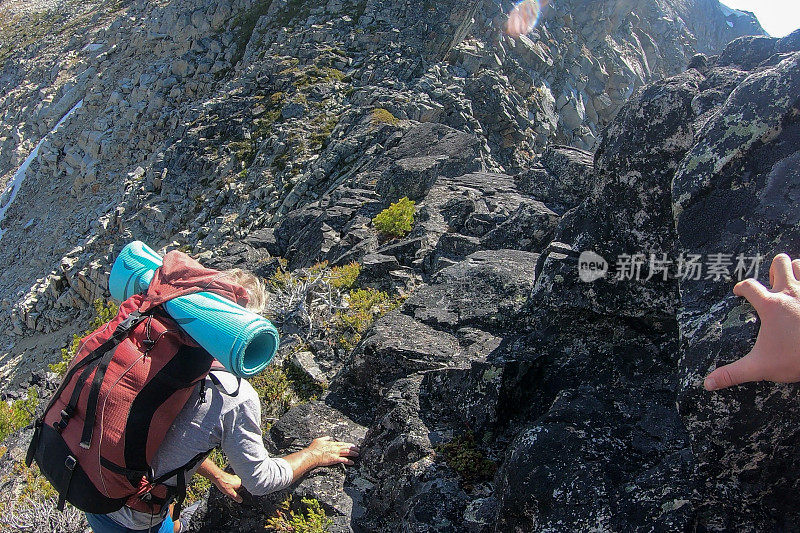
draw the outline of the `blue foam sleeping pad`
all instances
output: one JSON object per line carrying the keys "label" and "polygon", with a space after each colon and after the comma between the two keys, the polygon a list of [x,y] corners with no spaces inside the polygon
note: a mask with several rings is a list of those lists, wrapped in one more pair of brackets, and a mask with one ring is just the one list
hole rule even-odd
{"label": "blue foam sleeping pad", "polygon": [[[174,298],[164,304],[165,310],[194,340],[234,374],[243,377],[255,375],[267,366],[277,351],[279,343],[278,332],[271,322],[218,295],[208,292],[201,292]],[[135,294],[144,292],[152,280],[154,272],[162,263],[160,256],[140,241],[133,241],[123,248],[113,265],[109,280],[110,293],[115,299],[122,301]]]}

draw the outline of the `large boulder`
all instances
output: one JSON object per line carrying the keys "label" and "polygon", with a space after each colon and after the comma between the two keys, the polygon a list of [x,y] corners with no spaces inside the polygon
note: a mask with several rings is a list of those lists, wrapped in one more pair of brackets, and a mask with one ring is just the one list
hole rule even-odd
{"label": "large boulder", "polygon": [[[714,110],[675,175],[673,187],[673,207],[681,250],[718,259],[730,276],[681,281],[679,319],[681,338],[679,409],[691,435],[698,468],[706,482],[699,519],[713,529],[742,530],[794,529],[800,520],[798,489],[800,465],[794,444],[800,437],[800,418],[794,401],[796,385],[749,384],[711,394],[702,390],[702,378],[716,366],[730,362],[750,351],[759,327],[756,313],[747,302],[731,293],[732,285],[741,277],[754,276],[767,285],[769,264],[774,255],[783,251],[795,256],[800,248],[800,216],[797,210],[800,186],[800,53],[786,50],[791,41],[759,38],[736,41],[722,54],[720,63],[752,69]],[[759,268],[751,270],[756,256],[764,256]],[[769,67],[754,68],[768,59]],[[784,54],[773,58],[779,48]]]}
{"label": "large boulder", "polygon": [[520,190],[537,198],[556,208],[561,212],[580,204],[592,191],[596,184],[596,176],[594,170],[594,157],[592,153],[574,147],[554,145],[547,148],[542,155],[537,165],[519,174],[516,178]]}
{"label": "large boulder", "polygon": [[431,123],[422,123],[414,125],[405,131],[399,143],[386,152],[387,167],[382,173],[377,183],[376,189],[385,201],[394,201],[405,196],[415,201],[422,199],[439,176],[453,177],[481,170],[480,142],[476,136],[461,132],[441,124]]}
{"label": "large boulder", "polygon": [[657,531],[681,531],[692,527],[694,511],[690,501],[695,488],[692,477],[693,462],[690,450],[685,446],[686,434],[680,420],[658,396],[642,397],[635,393],[628,397],[612,394],[594,384],[560,392],[547,414],[534,424],[522,430],[510,447],[499,476],[498,494],[501,499],[497,530],[518,532],[598,529],[615,531],[640,528],[644,523]]}
{"label": "large boulder", "polygon": [[538,254],[514,250],[482,250],[469,255],[465,260],[444,269],[434,276],[432,284],[416,291],[406,302],[403,311],[423,322],[439,328],[452,330],[462,326],[472,326],[491,330],[500,328],[513,321],[514,315],[521,310],[533,285],[533,274]]}
{"label": "large boulder", "polygon": [[[677,283],[656,267],[657,261],[673,254],[675,242],[671,211],[671,182],[679,162],[692,145],[695,131],[692,105],[704,76],[691,69],[681,75],[649,85],[636,94],[608,128],[597,153],[595,166],[599,182],[592,195],[564,215],[555,232],[554,240],[567,244],[576,252],[594,252],[607,261],[609,270],[606,276],[587,284],[578,274],[578,262],[548,256],[534,291],[538,304],[558,309],[573,307],[603,314],[636,317],[662,323],[673,321],[678,302]],[[573,172],[567,165],[563,170],[570,176]]]}
{"label": "large boulder", "polygon": [[346,379],[349,387],[379,395],[396,380],[418,371],[449,367],[462,366],[467,363],[456,339],[451,335],[436,330],[400,312],[393,312],[378,320],[365,339],[357,347],[339,379]]}

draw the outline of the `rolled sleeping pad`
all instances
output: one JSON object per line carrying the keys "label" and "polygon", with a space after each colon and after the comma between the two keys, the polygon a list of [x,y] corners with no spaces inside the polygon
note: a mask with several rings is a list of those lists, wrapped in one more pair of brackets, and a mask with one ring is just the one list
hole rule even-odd
{"label": "rolled sleeping pad", "polygon": [[200,292],[179,297],[168,301],[163,305],[167,312],[192,338],[234,374],[244,377],[255,375],[264,369],[277,351],[279,343],[278,332],[269,321],[214,293]]}
{"label": "rolled sleeping pad", "polygon": [[162,260],[159,254],[140,241],[134,241],[125,246],[119,254],[112,268],[109,279],[109,287],[112,297],[121,302],[136,294],[145,292],[152,280],[155,270],[161,266]]}
{"label": "rolled sleeping pad", "polygon": [[[165,310],[194,340],[235,375],[246,377],[257,374],[267,366],[277,351],[279,344],[278,332],[271,322],[216,294],[209,292],[200,292],[174,298],[164,304]],[[109,284],[112,296],[121,301],[136,293],[147,289],[155,271],[162,263],[159,255],[140,241],[136,241],[127,245],[120,253],[112,268]]]}

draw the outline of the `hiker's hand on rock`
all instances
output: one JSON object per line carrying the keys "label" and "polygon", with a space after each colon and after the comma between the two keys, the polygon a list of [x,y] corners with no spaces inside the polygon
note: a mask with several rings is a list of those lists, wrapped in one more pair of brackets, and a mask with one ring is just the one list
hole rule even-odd
{"label": "hiker's hand on rock", "polygon": [[212,483],[218,488],[221,493],[239,503],[242,503],[242,498],[238,493],[238,491],[241,487],[241,479],[236,474],[230,474],[226,472],[223,472],[216,477],[212,479]]}
{"label": "hiker's hand on rock", "polygon": [[357,457],[359,454],[359,447],[351,443],[335,441],[329,436],[325,436],[313,440],[308,449],[314,457],[314,465],[318,467],[339,464],[353,465],[354,464],[350,457]]}
{"label": "hiker's hand on rock", "polygon": [[784,383],[800,381],[800,259],[791,260],[787,254],[780,254],[774,258],[770,270],[770,290],[754,279],[747,279],[737,284],[733,289],[736,295],[745,297],[753,306],[760,317],[761,325],[754,347],[748,354],[733,363],[717,368],[707,376],[703,384],[707,390],[716,390],[751,381],[766,380]]}

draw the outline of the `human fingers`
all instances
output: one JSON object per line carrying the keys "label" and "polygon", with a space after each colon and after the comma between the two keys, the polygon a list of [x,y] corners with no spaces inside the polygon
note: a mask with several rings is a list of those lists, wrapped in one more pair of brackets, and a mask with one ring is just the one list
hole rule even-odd
{"label": "human fingers", "polygon": [[331,441],[326,444],[332,452],[352,456],[358,456],[360,451],[359,447],[354,444],[346,442],[336,441]]}
{"label": "human fingers", "polygon": [[345,447],[340,447],[339,452],[340,455],[343,456],[357,457],[360,455],[357,447],[351,446],[343,446]]}
{"label": "human fingers", "polygon": [[349,447],[353,448],[358,449],[358,446],[353,443],[349,442],[339,441],[333,441],[332,444],[343,447]]}
{"label": "human fingers", "polygon": [[760,313],[764,303],[766,302],[770,294],[769,290],[763,285],[755,279],[749,278],[738,283],[734,286],[733,291],[737,296],[743,297]]}
{"label": "human fingers", "polygon": [[226,491],[224,494],[238,503],[242,503],[243,502],[243,498],[239,495],[237,490],[230,488],[230,490]]}
{"label": "human fingers", "polygon": [[238,489],[240,489],[242,485],[241,478],[236,475],[231,475],[227,477],[225,485],[226,485],[226,494],[231,498],[239,503],[242,503],[243,499],[238,493]]}
{"label": "human fingers", "polygon": [[792,268],[795,279],[800,280],[800,259],[796,259],[792,261]]}
{"label": "human fingers", "polygon": [[238,503],[242,503],[242,497],[238,493],[237,489],[241,487],[241,483],[237,476],[238,483],[226,480],[215,484],[222,494],[231,499],[238,502]]}
{"label": "human fingers", "polygon": [[756,357],[752,351],[747,355],[732,363],[717,368],[708,375],[704,381],[704,388],[709,391],[719,390],[743,383],[762,379],[762,373]]}
{"label": "human fingers", "polygon": [[521,16],[516,12],[512,12],[508,19],[506,27],[506,33],[512,37],[517,37],[522,34],[522,23]]}
{"label": "human fingers", "polygon": [[770,268],[770,278],[773,291],[781,291],[788,287],[792,283],[796,283],[797,279],[794,277],[792,262],[789,256],[785,253],[781,253],[774,258]]}

